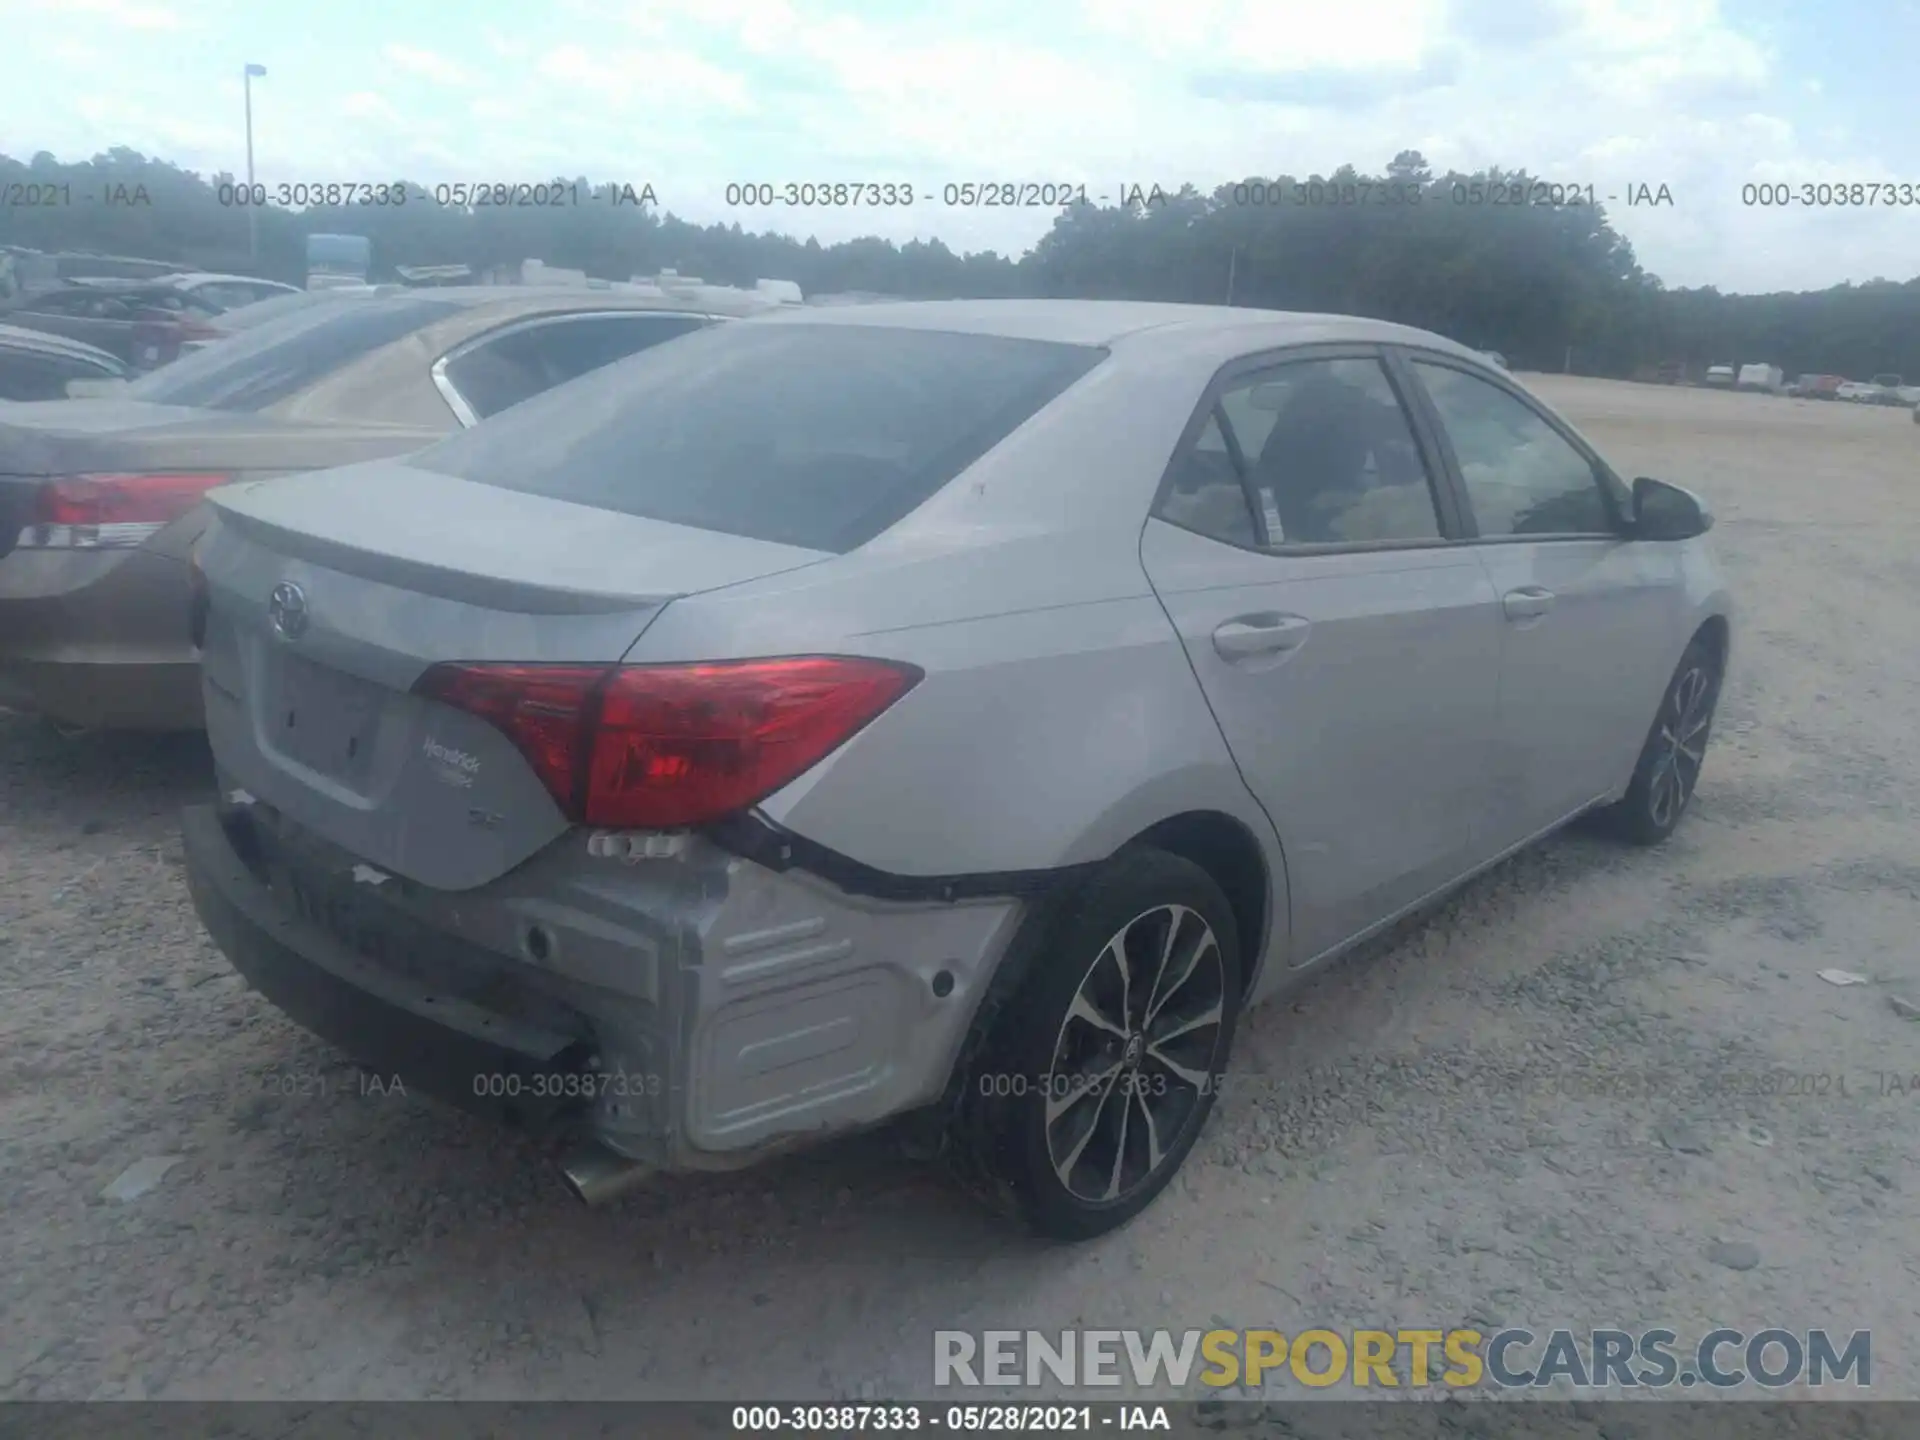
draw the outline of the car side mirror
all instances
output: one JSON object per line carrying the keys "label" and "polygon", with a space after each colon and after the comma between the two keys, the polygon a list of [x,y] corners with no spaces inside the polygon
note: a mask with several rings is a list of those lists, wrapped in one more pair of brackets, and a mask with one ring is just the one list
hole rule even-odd
{"label": "car side mirror", "polygon": [[1705,502],[1692,492],[1678,486],[1642,475],[1632,485],[1634,538],[1655,541],[1682,541],[1705,534],[1713,526],[1713,517]]}

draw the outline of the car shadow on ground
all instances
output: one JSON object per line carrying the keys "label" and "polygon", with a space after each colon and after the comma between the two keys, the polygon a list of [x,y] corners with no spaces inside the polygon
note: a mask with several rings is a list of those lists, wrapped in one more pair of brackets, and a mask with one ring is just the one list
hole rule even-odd
{"label": "car shadow on ground", "polygon": [[97,732],[66,733],[41,717],[0,710],[0,814],[17,829],[78,828],[89,834],[114,825],[171,816],[181,806],[211,793],[214,783],[212,758],[204,735],[198,732],[153,734]]}

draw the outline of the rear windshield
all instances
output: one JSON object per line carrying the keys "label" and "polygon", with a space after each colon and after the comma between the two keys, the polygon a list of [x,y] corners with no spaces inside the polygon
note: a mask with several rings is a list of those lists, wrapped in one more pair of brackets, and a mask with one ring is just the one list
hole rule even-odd
{"label": "rear windshield", "polygon": [[903,517],[1094,367],[1107,352],[1083,346],[886,327],[745,321],[697,332],[538,395],[413,456],[409,464],[503,488],[744,537],[839,553],[863,544]]}
{"label": "rear windshield", "polygon": [[123,396],[153,403],[255,413],[289,397],[349,363],[459,310],[461,306],[444,300],[401,298],[378,304],[309,307],[226,338],[163,367],[128,387]]}

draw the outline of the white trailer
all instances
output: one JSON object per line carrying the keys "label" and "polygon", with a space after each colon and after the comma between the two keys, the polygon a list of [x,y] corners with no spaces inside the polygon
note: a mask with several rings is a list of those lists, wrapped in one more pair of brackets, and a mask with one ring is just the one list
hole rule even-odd
{"label": "white trailer", "polygon": [[1780,367],[1768,364],[1754,363],[1742,365],[1738,374],[1737,388],[1744,390],[1757,390],[1771,393],[1778,392],[1782,387],[1784,376]]}

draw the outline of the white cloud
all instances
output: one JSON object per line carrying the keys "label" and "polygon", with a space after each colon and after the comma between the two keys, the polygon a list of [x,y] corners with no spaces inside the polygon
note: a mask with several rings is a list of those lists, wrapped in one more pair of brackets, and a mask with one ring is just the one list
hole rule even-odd
{"label": "white cloud", "polygon": [[492,26],[483,24],[479,33],[484,44],[494,57],[507,60],[517,60],[530,53],[531,47],[525,39],[509,36]]}
{"label": "white cloud", "polygon": [[371,120],[389,124],[398,123],[401,119],[400,112],[383,97],[374,93],[361,91],[348,94],[341,100],[340,109],[342,114],[354,119]]}
{"label": "white cloud", "polygon": [[1446,0],[1374,0],[1363,7],[1333,5],[1321,0],[1083,0],[1080,12],[1088,29],[1121,40],[1156,58],[1268,71],[1400,69],[1417,65],[1442,36],[1447,13]]}
{"label": "white cloud", "polygon": [[136,30],[165,31],[182,29],[182,21],[176,13],[162,6],[138,3],[133,0],[39,0],[37,9],[83,15]]}
{"label": "white cloud", "polygon": [[402,70],[442,84],[459,86],[471,83],[471,76],[466,67],[436,52],[415,47],[388,43],[383,49],[385,59]]}
{"label": "white cloud", "polygon": [[659,109],[712,107],[736,114],[753,109],[747,83],[741,75],[709,63],[689,51],[660,49],[630,50],[589,49],[580,44],[566,44],[546,52],[536,64],[536,74],[621,109],[640,107]]}

